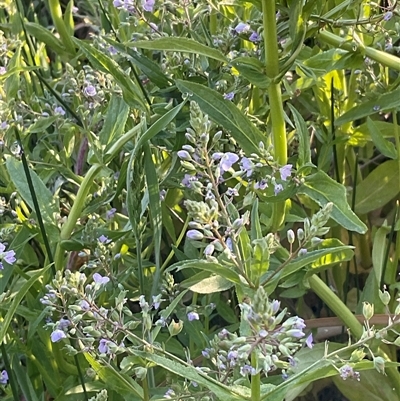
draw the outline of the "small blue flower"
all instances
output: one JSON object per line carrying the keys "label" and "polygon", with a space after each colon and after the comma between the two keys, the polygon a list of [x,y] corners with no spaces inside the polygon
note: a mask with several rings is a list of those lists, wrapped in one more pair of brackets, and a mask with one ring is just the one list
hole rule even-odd
{"label": "small blue flower", "polygon": [[234,92],[230,92],[223,95],[224,99],[231,101],[234,99]]}
{"label": "small blue flower", "polygon": [[56,106],[58,107],[55,107],[54,112],[55,114],[64,116],[66,113],[64,109],[60,106]]}
{"label": "small blue flower", "polygon": [[86,311],[90,310],[90,305],[86,300],[82,300],[79,305],[80,306],[82,310]]}
{"label": "small blue flower", "polygon": [[61,329],[57,329],[51,333],[51,340],[53,343],[58,342],[67,337],[64,331],[60,330]]}
{"label": "small blue flower", "polygon": [[11,265],[16,261],[15,255],[15,251],[13,250],[5,251],[6,247],[4,244],[0,243],[0,266],[0,270],[4,268],[3,264],[1,262],[3,260],[7,263]]}
{"label": "small blue flower", "polygon": [[102,276],[98,273],[94,273],[93,275],[93,279],[95,283],[100,284],[106,284],[111,280],[108,277],[104,276]]}
{"label": "small blue flower", "polygon": [[339,369],[340,377],[344,380],[349,379],[347,378],[352,378],[358,381],[360,381],[360,376],[359,372],[354,371],[354,370],[350,365],[346,364]]}
{"label": "small blue flower", "polygon": [[0,375],[0,384],[4,385],[8,383],[9,378],[8,374],[6,370],[3,370]]}
{"label": "small blue flower", "polygon": [[246,176],[249,178],[252,174],[253,173],[254,165],[251,160],[246,157],[242,157],[241,162],[240,160],[241,171],[242,169],[245,173],[246,171]]}
{"label": "small blue flower", "polygon": [[187,314],[187,317],[189,321],[199,320],[199,316],[197,312],[192,311]]}
{"label": "small blue flower", "polygon": [[225,172],[229,170],[232,166],[235,163],[239,160],[239,156],[237,154],[229,152],[227,152],[221,157],[220,162],[220,166],[221,170]]}
{"label": "small blue flower", "polygon": [[173,389],[169,389],[164,395],[164,398],[169,398],[167,399],[174,397],[176,395]]}
{"label": "small blue flower", "polygon": [[106,354],[110,352],[110,350],[108,346],[109,342],[108,340],[103,338],[103,339],[100,340],[98,348],[99,352],[103,354]]}
{"label": "small blue flower", "polygon": [[247,24],[243,22],[240,22],[234,29],[238,34],[245,33],[250,30],[250,25]]}
{"label": "small blue flower", "polygon": [[383,19],[385,21],[389,21],[392,17],[393,16],[393,12],[389,11],[385,13]]}
{"label": "small blue flower", "polygon": [[112,218],[112,216],[113,218],[116,212],[116,208],[111,208],[110,210],[106,212],[106,219],[108,219],[108,220]]}
{"label": "small blue flower", "polygon": [[142,6],[145,11],[149,12],[153,12],[155,4],[155,0],[142,0]]}
{"label": "small blue flower", "polygon": [[99,242],[103,244],[107,244],[111,242],[111,240],[106,236],[102,234],[98,239]]}
{"label": "small blue flower", "polygon": [[90,97],[94,97],[97,93],[97,92],[96,88],[92,85],[89,85],[85,87],[83,91],[85,95],[86,96]]}
{"label": "small blue flower", "polygon": [[7,70],[6,67],[2,66],[0,66],[0,75],[2,75],[6,74]]}
{"label": "small blue flower", "polygon": [[263,190],[268,187],[268,183],[266,179],[261,179],[261,180],[255,183],[254,188],[256,190]]}
{"label": "small blue flower", "polygon": [[68,328],[68,326],[72,323],[67,319],[61,319],[58,323],[57,325],[58,329],[63,330],[67,328]]}
{"label": "small blue flower", "polygon": [[256,43],[260,41],[261,39],[260,35],[256,32],[255,31],[250,35],[249,39],[250,41]]}
{"label": "small blue flower", "polygon": [[312,332],[307,338],[305,342],[306,346],[311,349],[313,348],[313,339]]}
{"label": "small blue flower", "polygon": [[279,169],[281,178],[284,181],[288,180],[286,179],[291,176],[291,172],[292,166],[291,164],[287,164]]}
{"label": "small blue flower", "polygon": [[243,376],[245,376],[249,374],[254,375],[256,374],[256,370],[252,366],[245,364],[240,370],[240,374]]}
{"label": "small blue flower", "polygon": [[279,194],[279,193],[283,191],[283,186],[280,184],[275,184],[274,187],[274,192],[275,196]]}

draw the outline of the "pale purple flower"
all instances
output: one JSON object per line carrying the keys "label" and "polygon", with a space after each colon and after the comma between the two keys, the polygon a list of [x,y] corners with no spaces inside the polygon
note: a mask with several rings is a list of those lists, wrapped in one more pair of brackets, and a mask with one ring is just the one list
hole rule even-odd
{"label": "pale purple flower", "polygon": [[111,242],[111,240],[106,236],[102,234],[99,238],[98,236],[98,241],[103,244],[107,244]]}
{"label": "pale purple flower", "polygon": [[8,374],[6,370],[3,370],[0,375],[0,384],[4,385],[8,383],[9,378]]}
{"label": "pale purple flower", "polygon": [[98,273],[94,273],[93,275],[93,279],[95,283],[100,284],[106,284],[111,280],[108,277],[104,276],[102,276]]}
{"label": "pale purple flower", "polygon": [[275,314],[279,311],[280,305],[280,301],[276,300],[272,300],[274,301],[270,304],[271,308],[273,314]]}
{"label": "pale purple flower", "polygon": [[250,35],[249,39],[250,41],[255,43],[260,41],[261,40],[260,35],[256,32],[255,31]]}
{"label": "pale purple flower", "polygon": [[99,352],[103,354],[106,354],[110,352],[110,350],[108,346],[109,342],[108,340],[103,338],[103,339],[100,340],[98,348]]}
{"label": "pale purple flower", "polygon": [[275,196],[279,194],[279,193],[283,191],[283,186],[280,184],[275,184],[274,187],[274,192]]}
{"label": "pale purple flower", "polygon": [[298,329],[302,330],[302,329],[306,328],[306,323],[305,325],[304,319],[301,318],[297,316],[295,317],[294,317],[292,322],[292,326],[294,329]]}
{"label": "pale purple flower", "polygon": [[110,219],[115,215],[116,209],[117,208],[111,208],[110,210],[106,212],[106,219]]}
{"label": "pale purple flower", "polygon": [[231,101],[234,99],[234,92],[230,92],[228,93],[227,93],[223,95],[224,99]]}
{"label": "pale purple flower", "polygon": [[86,300],[82,300],[79,305],[80,306],[82,310],[86,311],[90,310],[90,305]]}
{"label": "pale purple flower", "polygon": [[152,296],[153,306],[156,311],[159,307],[162,300],[163,302],[162,295],[153,296],[155,295]]}
{"label": "pale purple flower", "polygon": [[292,166],[291,164],[287,164],[279,169],[280,175],[282,180],[284,181],[288,180],[286,179],[291,176],[291,172]]}
{"label": "pale purple flower", "polygon": [[234,29],[236,32],[237,33],[239,34],[248,32],[251,26],[243,22],[240,22]]}
{"label": "pale purple flower", "polygon": [[181,182],[182,185],[188,188],[190,188],[193,181],[197,181],[197,178],[194,176],[189,174],[185,174],[184,177]]}
{"label": "pale purple flower", "polygon": [[123,7],[124,3],[123,1],[119,0],[114,0],[113,3],[114,7],[118,8]]}
{"label": "pale purple flower", "polygon": [[192,311],[187,314],[187,317],[189,321],[199,320],[199,316],[197,312]]}
{"label": "pale purple flower", "polygon": [[254,188],[256,190],[263,190],[268,187],[268,183],[266,179],[261,179],[261,180],[255,183]]}
{"label": "pale purple flower", "polygon": [[226,240],[226,245],[231,252],[233,252],[233,245],[232,240],[229,236]]}
{"label": "pale purple flower", "polygon": [[389,11],[385,13],[383,19],[385,21],[389,21],[392,17],[393,16],[393,12]]}
{"label": "pale purple flower", "polygon": [[68,328],[68,326],[72,323],[67,319],[62,319],[58,322],[57,327],[58,329],[63,330],[67,328]]}
{"label": "pale purple flower", "polygon": [[118,53],[117,49],[113,46],[110,45],[107,49],[111,56],[112,55],[116,55]]}
{"label": "pale purple flower", "polygon": [[[11,265],[16,261],[15,255],[15,251],[13,250],[5,251],[6,248],[4,244],[0,243],[0,258],[2,262],[3,260],[7,263]],[[0,264],[0,270],[4,268],[4,267],[1,261]]]}
{"label": "pale purple flower", "polygon": [[168,389],[166,393],[164,394],[164,398],[169,398],[167,399],[174,397],[176,395],[173,389]]}
{"label": "pale purple flower", "polygon": [[229,196],[238,196],[239,194],[238,190],[235,188],[228,188],[226,192],[226,195]]}
{"label": "pale purple flower", "polygon": [[340,377],[344,380],[349,379],[347,378],[352,378],[358,381],[360,381],[360,376],[359,372],[355,371],[354,370],[350,365],[346,364],[339,369]]}
{"label": "pale purple flower", "polygon": [[66,113],[64,109],[60,106],[56,106],[58,107],[55,107],[54,112],[55,114],[64,116]]}
{"label": "pale purple flower", "polygon": [[0,66],[0,75],[2,75],[6,74],[7,70],[6,67],[2,66]]}
{"label": "pale purple flower", "polygon": [[286,332],[287,335],[296,338],[300,338],[304,337],[305,333],[303,333],[301,329],[291,329]]}
{"label": "pale purple flower", "polygon": [[306,346],[311,349],[313,348],[313,339],[312,332],[307,338],[305,342]]}
{"label": "pale purple flower", "polygon": [[58,342],[67,337],[64,331],[60,330],[61,329],[57,329],[51,333],[51,340],[53,343]]}
{"label": "pale purple flower", "polygon": [[95,86],[91,85],[89,85],[85,87],[83,93],[84,91],[85,96],[92,97],[96,95],[97,94],[97,90],[96,90]]}
{"label": "pale purple flower", "polygon": [[155,4],[155,0],[142,0],[142,6],[145,11],[149,12],[153,12]]}
{"label": "pale purple flower", "polygon": [[245,376],[249,374],[254,375],[256,374],[256,370],[252,366],[245,364],[240,370],[240,374],[243,376]]}
{"label": "pale purple flower", "polygon": [[239,160],[239,156],[237,154],[229,152],[227,152],[221,157],[220,162],[220,166],[221,170],[225,172],[229,170],[232,166],[235,163]]}
{"label": "pale purple flower", "polygon": [[307,250],[306,248],[301,248],[298,253],[298,255],[299,257],[304,256],[306,255],[308,251]]}
{"label": "pale purple flower", "polygon": [[245,172],[246,172],[246,176],[249,178],[252,174],[253,173],[254,165],[251,160],[246,157],[242,157],[241,161],[240,162],[241,169]]}

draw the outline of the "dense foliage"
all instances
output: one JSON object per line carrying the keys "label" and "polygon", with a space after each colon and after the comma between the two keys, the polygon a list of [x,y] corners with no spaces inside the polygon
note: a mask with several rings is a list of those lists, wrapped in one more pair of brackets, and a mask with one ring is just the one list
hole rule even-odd
{"label": "dense foliage", "polygon": [[399,255],[400,132],[398,123],[400,106],[400,10],[395,1],[309,0],[239,0],[207,1],[113,0],[49,1],[5,0],[0,3],[0,129],[1,135],[0,200],[0,392],[2,400],[105,400],[311,400],[361,399],[400,400],[397,348],[400,344]]}

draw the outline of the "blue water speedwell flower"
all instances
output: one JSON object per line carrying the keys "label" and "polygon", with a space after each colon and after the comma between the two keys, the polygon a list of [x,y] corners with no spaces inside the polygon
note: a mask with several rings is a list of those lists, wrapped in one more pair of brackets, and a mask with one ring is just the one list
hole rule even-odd
{"label": "blue water speedwell flower", "polygon": [[312,332],[307,338],[305,342],[306,346],[311,349],[312,347],[313,349],[313,339]]}
{"label": "blue water speedwell flower", "polygon": [[250,25],[247,24],[243,22],[240,22],[234,29],[238,34],[245,33],[250,30]]}
{"label": "blue water speedwell flower", "polygon": [[99,238],[98,236],[98,241],[103,244],[107,244],[111,242],[111,240],[106,236],[102,234]]}
{"label": "blue water speedwell flower", "polygon": [[149,12],[153,12],[155,3],[155,0],[142,0],[142,6],[145,11]]}
{"label": "blue water speedwell flower", "polygon": [[89,85],[85,87],[83,91],[85,95],[85,96],[92,97],[96,95],[97,93],[97,92],[96,88],[92,85]]}
{"label": "blue water speedwell flower", "polygon": [[235,163],[239,160],[239,156],[234,153],[228,152],[221,157],[220,162],[220,166],[221,170],[225,172],[229,170],[232,166]]}
{"label": "blue water speedwell flower", "polygon": [[260,35],[256,32],[255,31],[250,35],[249,40],[255,43],[260,41],[261,40]]}
{"label": "blue water speedwell flower", "polygon": [[7,384],[7,383],[9,379],[8,374],[6,370],[3,370],[0,375],[0,384],[4,385]]}
{"label": "blue water speedwell flower", "polygon": [[256,374],[256,370],[252,366],[245,364],[240,370],[240,374],[243,376],[245,376],[249,374],[254,375]]}
{"label": "blue water speedwell flower", "polygon": [[385,20],[383,21],[388,21],[392,18],[393,14],[393,12],[389,11],[385,13],[383,19]]}
{"label": "blue water speedwell flower", "polygon": [[90,305],[86,300],[82,300],[79,305],[80,306],[82,310],[87,311],[90,309]]}
{"label": "blue water speedwell flower", "polygon": [[344,380],[346,380],[348,378],[352,378],[358,381],[360,381],[360,376],[359,372],[355,371],[354,370],[350,365],[346,364],[339,369],[340,377]]}
{"label": "blue water speedwell flower", "polygon": [[115,215],[116,209],[117,208],[111,208],[110,210],[106,212],[106,219],[110,219]]}
{"label": "blue water speedwell flower", "polygon": [[66,113],[64,109],[60,106],[56,106],[58,107],[55,107],[54,112],[55,114],[64,116]]}
{"label": "blue water speedwell flower", "polygon": [[189,321],[199,320],[199,316],[197,312],[192,311],[187,314],[187,317]]}
{"label": "blue water speedwell flower", "polygon": [[234,92],[228,92],[230,93],[225,93],[223,97],[224,97],[224,99],[231,101],[234,99]]}
{"label": "blue water speedwell flower", "polygon": [[93,279],[95,283],[101,284],[105,284],[109,282],[111,280],[108,277],[104,276],[102,276],[98,273],[94,273],[93,275]]}
{"label": "blue water speedwell flower", "polygon": [[[2,262],[3,260],[7,263],[11,265],[12,264],[16,261],[15,255],[15,251],[13,250],[5,251],[6,248],[4,244],[0,243],[0,258]],[[4,268],[3,264],[0,261],[0,270]]]}
{"label": "blue water speedwell flower", "polygon": [[64,331],[59,329],[53,331],[50,336],[53,343],[58,342],[67,337]]}
{"label": "blue water speedwell flower", "polygon": [[254,188],[256,190],[263,190],[268,187],[268,183],[266,179],[261,179],[261,180],[255,183]]}
{"label": "blue water speedwell flower", "polygon": [[246,172],[246,176],[249,178],[252,174],[254,167],[254,165],[251,160],[246,157],[242,157],[241,161],[240,162],[240,166],[242,171]]}
{"label": "blue water speedwell flower", "polygon": [[100,340],[98,348],[99,352],[105,354],[109,353],[110,350],[109,349],[108,345],[109,341],[108,340],[103,338],[103,339]]}
{"label": "blue water speedwell flower", "polygon": [[274,187],[274,194],[276,195],[283,191],[283,186],[280,184],[275,184]]}
{"label": "blue water speedwell flower", "polygon": [[68,319],[64,319],[64,318],[60,320],[57,325],[58,329],[63,330],[67,328],[71,323]]}
{"label": "blue water speedwell flower", "polygon": [[124,3],[123,1],[119,0],[114,0],[113,3],[114,7],[118,8],[123,7]]}
{"label": "blue water speedwell flower", "polygon": [[281,178],[284,181],[288,180],[286,179],[291,176],[291,172],[292,166],[291,164],[287,164],[279,169]]}
{"label": "blue water speedwell flower", "polygon": [[0,75],[2,75],[6,74],[7,70],[6,67],[2,66],[0,66]]}

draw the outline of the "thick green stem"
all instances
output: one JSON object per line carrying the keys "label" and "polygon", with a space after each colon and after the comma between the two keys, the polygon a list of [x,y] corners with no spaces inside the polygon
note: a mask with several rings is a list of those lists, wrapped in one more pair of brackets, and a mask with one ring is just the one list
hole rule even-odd
{"label": "thick green stem", "polygon": [[309,278],[309,282],[312,290],[318,295],[335,314],[338,317],[343,321],[344,325],[348,327],[354,337],[358,340],[360,339],[363,333],[363,327],[362,325],[353,314],[347,307],[338,297],[317,275],[314,275]]}
{"label": "thick green stem", "polygon": [[335,47],[343,49],[354,53],[359,52],[364,55],[377,62],[395,70],[400,72],[400,65],[399,58],[391,54],[366,46],[363,46],[360,42],[358,45],[360,46],[355,47],[353,41],[348,38],[343,38],[325,30],[319,32],[318,38],[327,43]]}
{"label": "thick green stem", "polygon": [[[256,373],[258,374],[252,376],[251,379],[251,400],[254,401],[259,401],[261,396],[261,391],[260,393],[261,387],[260,372]],[[253,368],[256,369],[257,367],[257,358],[256,351],[253,351],[251,355],[251,363]]]}
{"label": "thick green stem", "polygon": [[212,8],[210,15],[209,27],[211,36],[212,35],[216,35],[217,33],[218,24],[217,15],[217,10],[213,9]]}
{"label": "thick green stem", "polygon": [[[272,81],[268,90],[270,109],[270,116],[272,127],[272,131],[274,151],[276,161],[281,165],[287,164],[287,144],[286,131],[280,82],[273,81],[279,74],[279,62],[276,17],[275,0],[263,0],[262,2],[264,37],[265,59],[266,74]],[[271,226],[273,231],[277,231],[284,220],[285,214],[285,202],[274,203]]]}
{"label": "thick green stem", "polygon": [[100,164],[95,164],[91,166],[84,179],[79,189],[74,202],[67,219],[61,230],[60,237],[60,241],[57,246],[55,256],[55,262],[56,270],[61,270],[63,267],[63,255],[64,253],[60,245],[63,240],[69,239],[76,225],[76,223],[84,207],[86,198],[88,194],[95,177],[102,167]]}

